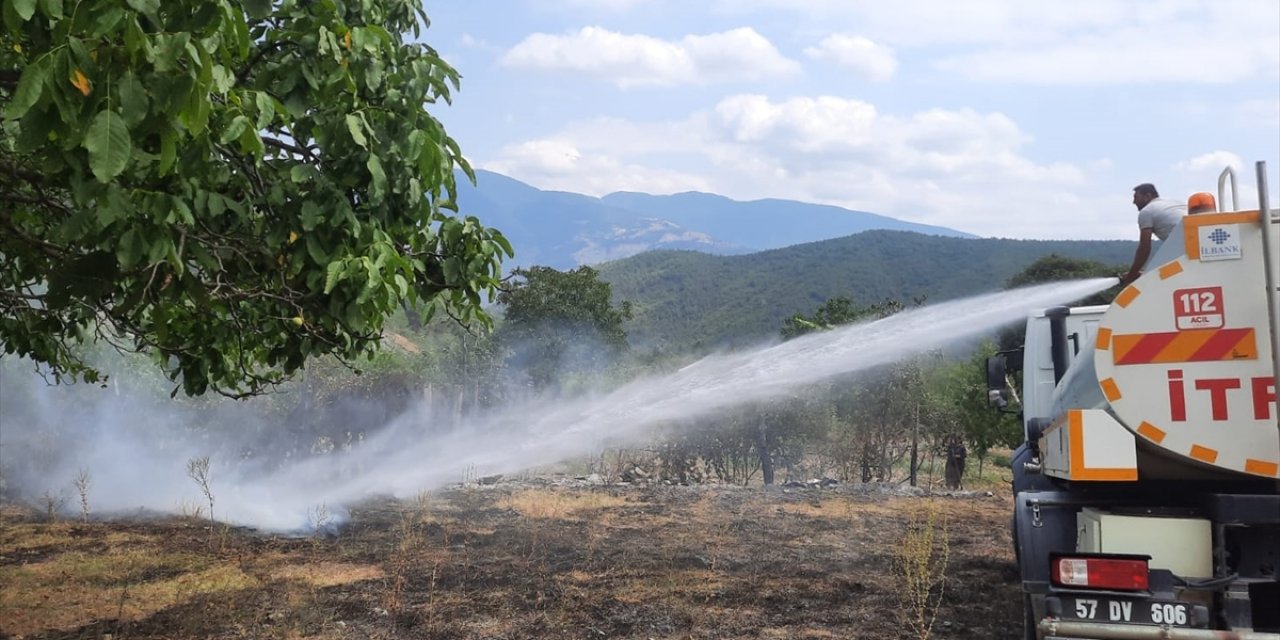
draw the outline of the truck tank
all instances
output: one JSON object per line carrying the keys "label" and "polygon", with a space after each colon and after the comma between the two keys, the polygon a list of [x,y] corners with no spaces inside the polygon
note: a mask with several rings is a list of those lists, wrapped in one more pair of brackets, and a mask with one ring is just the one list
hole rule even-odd
{"label": "truck tank", "polygon": [[1275,414],[1275,374],[1266,270],[1274,267],[1267,258],[1263,229],[1257,211],[1189,215],[1158,250],[1149,270],[1120,293],[1100,321],[1094,345],[1084,345],[1053,393],[1052,415],[1063,432],[1045,431],[1047,453],[1058,447],[1065,458],[1073,452],[1081,459],[1091,429],[1095,458],[1127,446],[1134,451],[1133,459],[1111,456],[1105,469],[1132,469],[1134,479],[1169,475],[1169,463],[1221,475],[1274,479],[1280,476],[1280,433]]}

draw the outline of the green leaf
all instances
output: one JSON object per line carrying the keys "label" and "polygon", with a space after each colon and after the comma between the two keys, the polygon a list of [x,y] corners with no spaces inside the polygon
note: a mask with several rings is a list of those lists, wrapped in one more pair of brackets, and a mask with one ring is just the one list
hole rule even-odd
{"label": "green leaf", "polygon": [[176,134],[172,128],[165,128],[161,134],[161,149],[158,170],[161,175],[165,175],[173,165],[176,157]]}
{"label": "green leaf", "polygon": [[269,94],[264,91],[259,91],[255,93],[255,104],[258,110],[257,119],[255,125],[257,129],[262,129],[268,126],[272,121],[276,114],[275,100]]}
{"label": "green leaf", "polygon": [[313,181],[317,178],[318,173],[312,166],[304,164],[294,165],[290,170],[290,178],[293,183],[300,183]]}
{"label": "green leaf", "polygon": [[244,59],[248,57],[251,44],[248,27],[244,13],[238,4],[227,2],[224,5],[225,21],[232,26],[235,39],[234,41],[239,58]]}
{"label": "green leaf", "polygon": [[336,260],[328,264],[326,271],[326,278],[324,290],[324,294],[328,294],[332,292],[334,288],[340,280],[343,274],[344,264],[342,260]]}
{"label": "green leaf", "polygon": [[220,144],[226,144],[231,141],[237,139],[249,124],[248,118],[243,115],[236,115],[223,131],[219,139]]}
{"label": "green leaf", "polygon": [[371,154],[366,164],[372,178],[372,188],[371,199],[375,202],[381,201],[385,196],[387,185],[387,178],[380,161],[377,155]]}
{"label": "green leaf", "polygon": [[49,75],[50,59],[46,57],[39,60],[25,69],[20,79],[11,103],[6,111],[6,118],[15,119],[22,117],[38,100]]}
{"label": "green leaf", "polygon": [[117,23],[126,16],[126,12],[122,9],[118,7],[108,7],[95,14],[93,18],[92,28],[89,31],[89,35],[94,38],[100,37],[115,30]]}
{"label": "green leaf", "polygon": [[243,4],[246,14],[251,18],[257,20],[263,19],[269,17],[272,12],[272,5],[271,0],[243,0]]}
{"label": "green leaf", "polygon": [[302,227],[304,231],[312,231],[323,218],[319,206],[311,201],[305,201],[302,206],[302,218],[301,216]]}
{"label": "green leaf", "polygon": [[495,230],[494,229],[491,233],[492,240],[502,247],[505,252],[506,256],[514,256],[514,252],[512,246],[505,236]]}
{"label": "green leaf", "polygon": [[210,73],[214,90],[220,94],[225,94],[235,86],[237,79],[231,71],[222,65],[216,64],[212,64]]}
{"label": "green leaf", "polygon": [[240,149],[242,153],[252,155],[259,159],[265,154],[265,146],[258,133],[258,130],[253,127],[246,127],[239,137]]}
{"label": "green leaf", "polygon": [[192,87],[181,114],[188,131],[195,136],[204,132],[207,126],[211,109],[211,105],[207,88],[196,83]]}
{"label": "green leaf", "polygon": [[143,32],[136,16],[131,16],[126,26],[125,37],[125,48],[132,56],[142,52],[145,58],[150,59],[152,55],[152,47],[144,32]]}
{"label": "green leaf", "polygon": [[63,4],[62,0],[40,0],[40,6],[42,11],[46,17],[52,20],[60,20],[63,16]]}
{"label": "green leaf", "polygon": [[31,19],[34,13],[36,5],[36,0],[11,0],[13,3],[13,8],[16,12],[18,16],[24,22]]}
{"label": "green leaf", "polygon": [[123,118],[128,125],[135,126],[148,115],[148,101],[145,89],[132,71],[128,71],[121,78],[117,86],[121,109]]}
{"label": "green leaf", "polygon": [[150,48],[148,60],[155,64],[156,70],[163,73],[171,71],[178,67],[179,62],[190,40],[191,34],[186,32],[171,34],[158,34],[153,37],[157,46]]}
{"label": "green leaf", "polygon": [[308,233],[305,240],[306,249],[311,259],[317,264],[327,264],[327,256],[322,245],[315,234]]}
{"label": "green leaf", "polygon": [[101,182],[106,183],[120,174],[128,164],[132,150],[132,145],[128,130],[121,116],[110,110],[104,110],[96,116],[87,133],[83,145],[88,150],[90,167],[96,178]]}
{"label": "green leaf", "polygon": [[118,242],[116,252],[117,256],[117,260],[122,268],[128,268],[134,266],[140,260],[143,250],[142,244],[139,240],[136,228],[130,228],[121,235]]}
{"label": "green leaf", "polygon": [[16,32],[21,30],[24,21],[18,15],[14,7],[14,3],[10,2],[0,2],[0,17],[3,21],[5,27],[11,31]]}
{"label": "green leaf", "polygon": [[138,12],[148,16],[153,16],[160,6],[160,0],[126,0],[128,6]]}
{"label": "green leaf", "polygon": [[356,144],[363,148],[368,149],[367,140],[363,132],[363,125],[361,120],[356,114],[346,114],[345,119],[346,125],[349,132]]}

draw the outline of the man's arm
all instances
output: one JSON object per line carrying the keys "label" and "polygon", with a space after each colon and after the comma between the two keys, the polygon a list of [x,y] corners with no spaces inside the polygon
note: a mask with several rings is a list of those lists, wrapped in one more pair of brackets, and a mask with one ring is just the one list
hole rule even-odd
{"label": "man's arm", "polygon": [[1128,272],[1120,276],[1121,285],[1127,285],[1141,275],[1142,269],[1151,254],[1153,229],[1149,228],[1142,228],[1140,232],[1139,244],[1135,252],[1133,262]]}

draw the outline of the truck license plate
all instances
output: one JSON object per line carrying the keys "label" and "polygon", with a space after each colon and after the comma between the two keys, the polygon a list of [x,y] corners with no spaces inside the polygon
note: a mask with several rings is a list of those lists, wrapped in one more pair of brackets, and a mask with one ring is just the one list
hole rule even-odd
{"label": "truck license plate", "polygon": [[1186,603],[1107,598],[1077,597],[1063,596],[1063,618],[1105,622],[1167,625],[1177,627],[1192,626],[1191,607]]}

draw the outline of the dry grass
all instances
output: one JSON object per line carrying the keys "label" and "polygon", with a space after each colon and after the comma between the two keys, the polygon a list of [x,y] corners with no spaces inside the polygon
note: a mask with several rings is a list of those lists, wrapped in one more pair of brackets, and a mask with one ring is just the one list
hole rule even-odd
{"label": "dry grass", "polygon": [[530,489],[516,492],[500,500],[497,505],[501,508],[512,509],[527,518],[538,519],[559,519],[579,521],[597,512],[625,505],[626,500],[618,496],[600,492],[592,492],[584,493]]}
{"label": "dry grass", "polygon": [[[356,506],[334,536],[298,540],[231,528],[223,545],[210,546],[204,524],[178,518],[156,522],[45,523],[37,512],[0,520],[0,637],[53,638],[210,639],[290,638],[365,639],[633,638],[637,639],[904,638],[901,572],[895,560],[912,515],[925,507],[927,499],[860,492],[848,487],[820,492],[708,487],[498,487],[447,491],[404,501],[383,500]],[[1019,611],[1007,537],[1008,498],[938,497],[932,507],[949,519],[950,559],[947,598],[937,610],[936,638],[1016,638]]]}
{"label": "dry grass", "polygon": [[201,595],[250,588],[258,582],[234,566],[213,563],[208,559],[186,553],[168,553],[151,546],[139,548],[115,548],[100,552],[71,551],[59,553],[44,561],[0,567],[0,583],[6,586],[0,593],[0,605],[5,627],[16,631],[31,628],[70,629],[100,619],[137,620]]}
{"label": "dry grass", "polygon": [[312,562],[304,564],[286,565],[271,572],[271,577],[276,579],[299,580],[311,586],[321,588],[343,585],[370,580],[380,580],[386,577],[384,571],[379,567],[371,565],[331,562]]}

